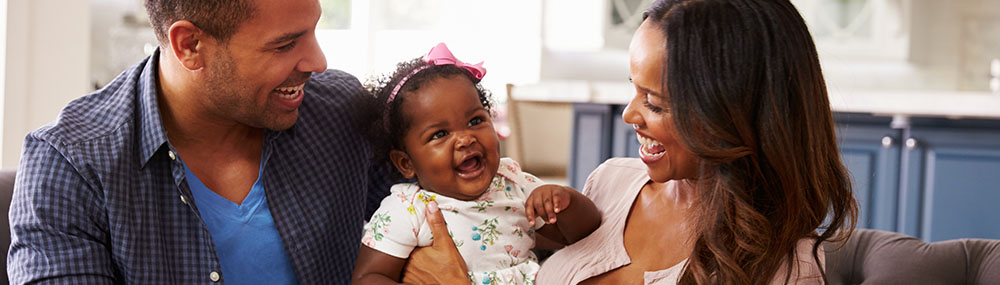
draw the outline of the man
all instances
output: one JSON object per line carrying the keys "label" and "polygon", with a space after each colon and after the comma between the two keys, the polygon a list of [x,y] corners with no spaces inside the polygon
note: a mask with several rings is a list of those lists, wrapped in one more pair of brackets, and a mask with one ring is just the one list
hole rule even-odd
{"label": "man", "polygon": [[321,11],[317,0],[146,0],[146,7],[161,46],[156,53],[129,69],[104,88],[67,104],[56,121],[27,135],[10,212],[12,239],[7,270],[13,284],[44,280],[62,283],[158,283],[181,284],[229,282],[234,283],[290,284],[341,283],[350,279],[364,221],[387,193],[390,168],[372,163],[364,140],[352,127],[347,102],[362,93],[358,79],[340,71],[328,71],[314,33]]}

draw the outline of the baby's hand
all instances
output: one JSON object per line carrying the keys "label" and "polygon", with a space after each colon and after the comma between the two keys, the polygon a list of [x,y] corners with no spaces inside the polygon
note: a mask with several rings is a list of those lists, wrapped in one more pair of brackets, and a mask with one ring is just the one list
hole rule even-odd
{"label": "baby's hand", "polygon": [[566,209],[570,204],[572,195],[567,191],[577,191],[571,188],[563,186],[550,184],[548,184],[537,187],[527,199],[525,203],[525,212],[530,224],[533,226],[535,225],[536,216],[540,216],[549,224],[557,222],[557,214],[561,211]]}

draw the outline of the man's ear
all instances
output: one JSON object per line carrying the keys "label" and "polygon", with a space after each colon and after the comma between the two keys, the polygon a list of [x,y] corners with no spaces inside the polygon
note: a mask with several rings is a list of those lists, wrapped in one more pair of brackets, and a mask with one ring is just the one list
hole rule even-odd
{"label": "man's ear", "polygon": [[173,23],[169,28],[167,34],[169,42],[173,55],[182,66],[189,70],[197,70],[204,67],[204,62],[205,46],[208,35],[190,21],[182,20]]}
{"label": "man's ear", "polygon": [[398,150],[390,150],[390,159],[398,171],[406,178],[410,179],[415,177],[415,171],[413,166],[412,161],[406,153],[402,151]]}

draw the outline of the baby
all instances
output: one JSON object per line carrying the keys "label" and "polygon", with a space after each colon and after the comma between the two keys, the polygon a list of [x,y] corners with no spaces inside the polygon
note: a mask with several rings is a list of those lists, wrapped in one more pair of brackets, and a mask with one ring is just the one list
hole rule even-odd
{"label": "baby", "polygon": [[379,159],[391,161],[401,175],[416,181],[394,185],[366,226],[354,275],[353,283],[398,283],[407,258],[414,248],[432,245],[432,234],[425,220],[424,210],[431,201],[437,203],[448,225],[449,233],[468,266],[470,282],[478,284],[533,284],[539,265],[533,251],[536,233],[560,244],[569,244],[585,237],[600,225],[600,215],[591,201],[577,191],[567,187],[543,184],[538,178],[522,171],[514,160],[499,157],[499,141],[492,123],[490,94],[478,84],[486,71],[480,64],[472,65],[458,61],[442,42],[430,50],[427,56],[398,64],[395,73],[367,86],[372,95],[358,104],[368,137]]}

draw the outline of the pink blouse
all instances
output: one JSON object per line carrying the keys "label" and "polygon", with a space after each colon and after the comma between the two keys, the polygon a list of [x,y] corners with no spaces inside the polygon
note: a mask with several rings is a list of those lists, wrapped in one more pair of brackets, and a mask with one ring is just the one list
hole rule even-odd
{"label": "pink blouse", "polygon": [[[583,191],[595,204],[602,214],[602,224],[589,236],[555,253],[544,262],[537,276],[537,284],[575,284],[590,278],[629,264],[631,260],[625,249],[623,235],[628,214],[639,192],[649,179],[646,167],[638,158],[613,158],[602,164],[589,176]],[[812,239],[801,239],[797,247],[796,262],[790,283],[822,283],[821,275],[811,255]],[[644,272],[644,284],[676,284],[682,272],[686,260],[669,268],[657,271]],[[772,281],[771,284],[783,284],[786,273],[784,265]],[[818,252],[821,265],[826,261],[822,250]],[[669,181],[667,187],[676,187],[673,181]]]}

